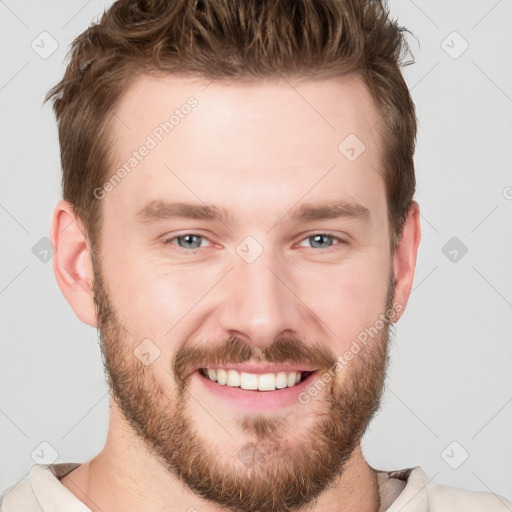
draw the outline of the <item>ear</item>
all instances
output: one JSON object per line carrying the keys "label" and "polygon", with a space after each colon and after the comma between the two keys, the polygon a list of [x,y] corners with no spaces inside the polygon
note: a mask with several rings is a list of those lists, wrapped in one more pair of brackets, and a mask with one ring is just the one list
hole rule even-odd
{"label": "ear", "polygon": [[51,227],[51,240],[56,249],[53,259],[54,272],[61,291],[79,319],[89,325],[95,327],[97,322],[96,317],[96,310],[93,299],[93,274],[89,243],[85,235],[85,230],[80,220],[75,214],[71,204],[63,200],[56,205],[54,210]]}
{"label": "ear", "polygon": [[420,218],[419,205],[413,201],[407,215],[403,228],[402,234],[393,257],[393,267],[395,286],[394,302],[398,302],[402,307],[394,319],[395,323],[400,317],[405,309],[410,295],[413,282],[416,263],[418,247],[421,239]]}

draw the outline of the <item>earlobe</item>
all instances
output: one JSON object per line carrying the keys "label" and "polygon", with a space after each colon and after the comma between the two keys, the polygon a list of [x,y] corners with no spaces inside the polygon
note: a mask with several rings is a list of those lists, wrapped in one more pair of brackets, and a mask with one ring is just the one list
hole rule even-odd
{"label": "earlobe", "polygon": [[397,321],[403,313],[407,304],[411,291],[414,278],[414,274],[416,265],[417,253],[421,237],[420,218],[419,206],[414,200],[409,210],[403,229],[402,234],[393,258],[393,267],[395,287],[394,302],[401,306],[400,311],[393,321]]}
{"label": "earlobe", "polygon": [[54,272],[60,289],[77,316],[83,322],[94,327],[96,326],[96,311],[93,298],[93,277],[92,264],[89,244],[85,234],[84,228],[69,202],[62,200],[55,207],[52,220],[51,231],[51,239],[56,248],[53,260]]}

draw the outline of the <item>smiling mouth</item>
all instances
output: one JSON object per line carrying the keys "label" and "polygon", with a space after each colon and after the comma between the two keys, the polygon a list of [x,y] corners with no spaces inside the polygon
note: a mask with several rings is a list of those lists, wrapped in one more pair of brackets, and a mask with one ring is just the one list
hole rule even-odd
{"label": "smiling mouth", "polygon": [[233,369],[213,368],[200,368],[198,371],[201,376],[220,385],[248,390],[259,391],[273,391],[293,387],[302,382],[315,372],[312,371],[282,371],[274,373],[267,373],[263,374],[259,373],[241,372]]}

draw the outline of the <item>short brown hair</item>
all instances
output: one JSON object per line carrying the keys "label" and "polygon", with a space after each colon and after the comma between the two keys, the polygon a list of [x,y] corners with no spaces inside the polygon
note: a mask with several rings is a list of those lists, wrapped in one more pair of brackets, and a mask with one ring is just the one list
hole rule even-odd
{"label": "short brown hair", "polygon": [[117,0],[102,16],[98,23],[93,24],[72,42],[69,63],[62,81],[48,92],[44,102],[52,99],[57,119],[61,152],[63,198],[72,204],[75,212],[83,221],[92,246],[99,242],[101,204],[92,193],[112,171],[113,145],[109,131],[109,121],[123,93],[136,77],[142,74],[159,73],[200,76],[208,80],[253,80],[283,77],[321,79],[355,73],[362,77],[376,103],[382,121],[379,127],[384,143],[383,159],[392,252],[396,249],[415,189],[415,179],[413,158],[416,135],[416,116],[413,102],[400,70],[407,45],[403,34],[407,31],[391,19],[385,0]]}

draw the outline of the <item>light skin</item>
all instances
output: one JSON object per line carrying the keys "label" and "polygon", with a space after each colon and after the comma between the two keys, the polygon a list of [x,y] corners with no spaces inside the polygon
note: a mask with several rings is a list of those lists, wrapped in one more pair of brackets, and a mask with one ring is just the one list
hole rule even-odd
{"label": "light skin", "polygon": [[[101,274],[120,329],[116,339],[129,359],[140,342],[148,338],[161,353],[144,373],[163,394],[154,406],[173,409],[178,386],[172,375],[174,357],[187,346],[216,347],[234,336],[260,354],[280,337],[301,339],[308,348],[325,347],[336,356],[344,354],[358,334],[374,323],[386,309],[390,278],[394,278],[394,303],[400,306],[392,320],[396,323],[405,308],[411,289],[420,235],[419,207],[413,202],[396,252],[391,254],[379,127],[379,114],[363,82],[356,77],[300,82],[277,80],[241,85],[220,82],[194,81],[176,77],[140,77],[129,87],[117,108],[111,127],[116,141],[116,169],[121,166],[155,128],[192,95],[199,104],[138,163],[131,173],[102,198]],[[210,388],[195,367],[187,373],[186,411],[206,450],[210,449],[226,472],[254,478],[272,466],[272,457],[285,461],[312,438],[329,399],[362,363],[366,353],[378,353],[372,343],[306,405],[295,400],[280,406],[265,397],[257,412],[269,420],[278,418],[281,424],[262,443],[255,433],[241,426],[244,420],[250,424],[255,411]],[[217,503],[203,498],[180,480],[136,433],[117,402],[112,399],[108,439],[102,452],[60,481],[93,511],[188,510],[193,507],[202,512],[228,510]],[[57,204],[52,225],[52,240],[58,248],[53,262],[59,286],[78,317],[93,327],[100,321],[92,298],[94,277],[90,250],[82,224],[66,201]],[[377,511],[379,505],[374,474],[357,443],[338,478],[315,498],[313,512]],[[230,214],[224,219],[196,219],[168,216],[170,202],[221,207]],[[249,443],[274,449],[268,466],[263,462],[251,470],[239,462],[238,452]],[[343,202],[343,214],[334,218],[294,219],[292,215],[302,208]],[[367,149],[352,162],[337,147],[349,134],[356,134]],[[239,246],[249,236],[256,240],[263,252],[249,264]],[[132,371],[143,367],[134,355],[129,364]],[[269,396],[280,390],[245,392]],[[176,239],[192,233],[204,239]],[[249,253],[260,250],[250,238]],[[315,243],[316,234],[329,235]],[[198,250],[189,246],[200,241]],[[278,434],[279,445],[271,444]]]}

